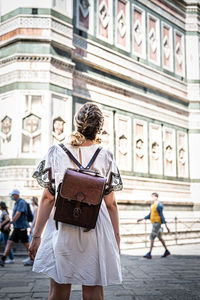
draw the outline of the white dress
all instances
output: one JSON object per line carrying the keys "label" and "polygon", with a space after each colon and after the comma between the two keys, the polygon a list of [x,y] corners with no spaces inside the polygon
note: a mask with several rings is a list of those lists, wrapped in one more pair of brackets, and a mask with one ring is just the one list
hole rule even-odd
{"label": "white dress", "polygon": [[[43,234],[41,243],[34,261],[33,271],[45,274],[60,284],[78,284],[90,286],[99,285],[106,286],[112,284],[120,284],[122,280],[119,253],[113,229],[107,208],[103,199],[101,206],[95,229],[85,232],[83,228],[70,225],[59,222],[58,230],[56,230],[55,223],[53,219],[54,209],[52,211]],[[54,145],[49,150],[45,158],[39,165],[33,176],[43,187],[47,187],[51,193],[57,190],[58,185],[62,180],[64,173],[67,168],[77,168],[60,146]],[[111,174],[112,180],[111,184],[107,187],[108,193],[113,190],[118,190],[122,189],[122,184],[120,175],[112,155],[109,151],[102,149],[98,155],[91,169],[98,170],[100,174],[108,178]],[[85,168],[98,147],[98,145],[94,144],[90,146],[82,147],[74,147],[68,144],[65,144],[79,162],[79,148],[81,149],[82,164]]]}

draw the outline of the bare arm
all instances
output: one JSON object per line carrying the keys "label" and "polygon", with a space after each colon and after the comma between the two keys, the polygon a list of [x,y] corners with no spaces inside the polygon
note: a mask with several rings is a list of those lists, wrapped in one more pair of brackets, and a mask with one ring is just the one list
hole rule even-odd
{"label": "bare arm", "polygon": [[31,233],[33,228],[34,228],[36,221],[38,208],[37,206],[35,209],[35,214],[33,222],[30,229],[30,231]]}
{"label": "bare arm", "polygon": [[37,252],[38,248],[40,244],[41,239],[40,238],[47,221],[49,217],[55,201],[55,197],[47,190],[49,189],[45,189],[42,196],[38,209],[35,227],[34,229],[33,238],[31,244],[29,248],[29,252],[32,259],[34,259],[35,256]]}
{"label": "bare arm", "polygon": [[170,230],[166,222],[165,225],[165,226],[168,232],[169,234],[170,232]]}
{"label": "bare arm", "polygon": [[104,196],[104,199],[110,216],[111,222],[113,227],[116,240],[118,245],[119,250],[120,252],[120,240],[119,223],[119,219],[117,203],[115,197],[114,192],[112,192],[107,195]]}

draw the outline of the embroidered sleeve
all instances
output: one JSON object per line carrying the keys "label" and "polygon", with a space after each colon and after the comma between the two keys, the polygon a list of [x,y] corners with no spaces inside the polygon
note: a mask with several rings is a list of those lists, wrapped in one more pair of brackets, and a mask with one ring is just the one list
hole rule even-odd
{"label": "embroidered sleeve", "polygon": [[121,191],[123,189],[123,185],[120,173],[114,160],[112,160],[110,164],[110,166],[107,177],[107,181],[105,191],[105,196],[113,191]]}
{"label": "embroidered sleeve", "polygon": [[48,153],[45,157],[45,159],[40,162],[36,170],[33,174],[33,178],[35,178],[40,186],[44,188],[47,188],[52,195],[55,195],[55,181],[53,171],[54,170],[52,153],[51,148]]}

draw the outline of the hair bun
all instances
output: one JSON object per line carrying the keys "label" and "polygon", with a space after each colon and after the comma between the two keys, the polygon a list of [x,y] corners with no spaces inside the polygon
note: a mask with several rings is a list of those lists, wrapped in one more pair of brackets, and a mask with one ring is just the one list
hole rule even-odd
{"label": "hair bun", "polygon": [[84,143],[85,139],[86,140],[84,136],[84,135],[77,131],[76,131],[72,132],[72,133],[70,137],[70,141],[71,145],[75,146],[79,146]]}

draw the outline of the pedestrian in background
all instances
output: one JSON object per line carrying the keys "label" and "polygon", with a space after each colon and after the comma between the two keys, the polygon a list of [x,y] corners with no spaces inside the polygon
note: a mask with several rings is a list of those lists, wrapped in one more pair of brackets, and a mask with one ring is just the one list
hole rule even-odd
{"label": "pedestrian in background", "polygon": [[27,252],[29,247],[27,229],[29,226],[27,215],[27,203],[21,198],[20,197],[20,193],[18,189],[14,189],[11,193],[11,199],[16,202],[15,203],[13,211],[12,220],[9,224],[5,226],[5,229],[9,228],[10,224],[13,224],[14,228],[11,235],[8,240],[7,243],[3,256],[1,258],[0,262],[0,266],[4,266],[6,258],[13,247],[14,243],[18,243],[20,241],[22,242],[27,250]]}
{"label": "pedestrian in background", "polygon": [[[5,202],[0,202],[0,208],[1,212],[0,219],[0,231],[1,229],[0,238],[0,245],[3,241],[5,247],[6,247],[7,241],[9,237],[10,230],[10,226],[5,226],[7,225],[11,222],[10,221],[8,210],[6,205]],[[6,259],[5,263],[9,264],[14,263],[14,257],[13,250],[11,250],[8,255],[8,259]]]}
{"label": "pedestrian in background", "polygon": [[[31,257],[35,259],[33,267],[33,271],[38,272],[42,272],[50,277],[50,285],[49,300],[66,300],[70,298],[71,284],[82,284],[83,299],[87,300],[91,299],[100,300],[104,299],[103,292],[103,286],[118,284],[122,282],[119,251],[120,245],[118,210],[114,192],[122,189],[122,184],[120,175],[112,154],[108,151],[102,148],[100,152],[92,166],[92,170],[98,171],[102,176],[106,177],[108,181],[95,228],[87,231],[84,228],[59,222],[57,231],[54,219],[55,194],[67,168],[74,168],[74,164],[59,145],[55,145],[50,148],[46,157],[40,164],[37,170],[33,175],[43,187],[46,187],[44,191],[39,205],[37,218],[32,241],[30,247],[30,251]],[[103,125],[103,115],[98,106],[92,103],[86,103],[80,109],[74,118],[76,130],[71,136],[69,143],[65,143],[66,147],[83,166],[86,166],[93,156],[99,146],[97,143],[98,137]],[[45,224],[46,226],[42,239],[41,237]]]}
{"label": "pedestrian in background", "polygon": [[150,237],[150,250],[144,257],[144,258],[151,259],[152,257],[151,253],[154,245],[154,241],[157,236],[160,241],[165,249],[165,251],[162,257],[166,257],[166,256],[170,255],[170,254],[169,250],[168,250],[164,240],[162,237],[162,229],[161,224],[164,223],[169,234],[170,231],[166,223],[163,213],[163,205],[158,201],[158,197],[159,197],[158,193],[152,193],[153,202],[151,206],[151,210],[149,214],[142,219],[138,219],[137,222],[140,222],[145,219],[150,219],[152,224],[152,231]]}
{"label": "pedestrian in background", "polygon": [[[31,224],[29,236],[29,242],[30,244],[32,240],[32,236],[36,221],[38,206],[38,198],[36,197],[32,197],[32,198],[30,202],[30,203],[32,206],[33,220]],[[33,261],[29,256],[27,259],[23,260],[24,266],[31,266],[33,265]]]}

